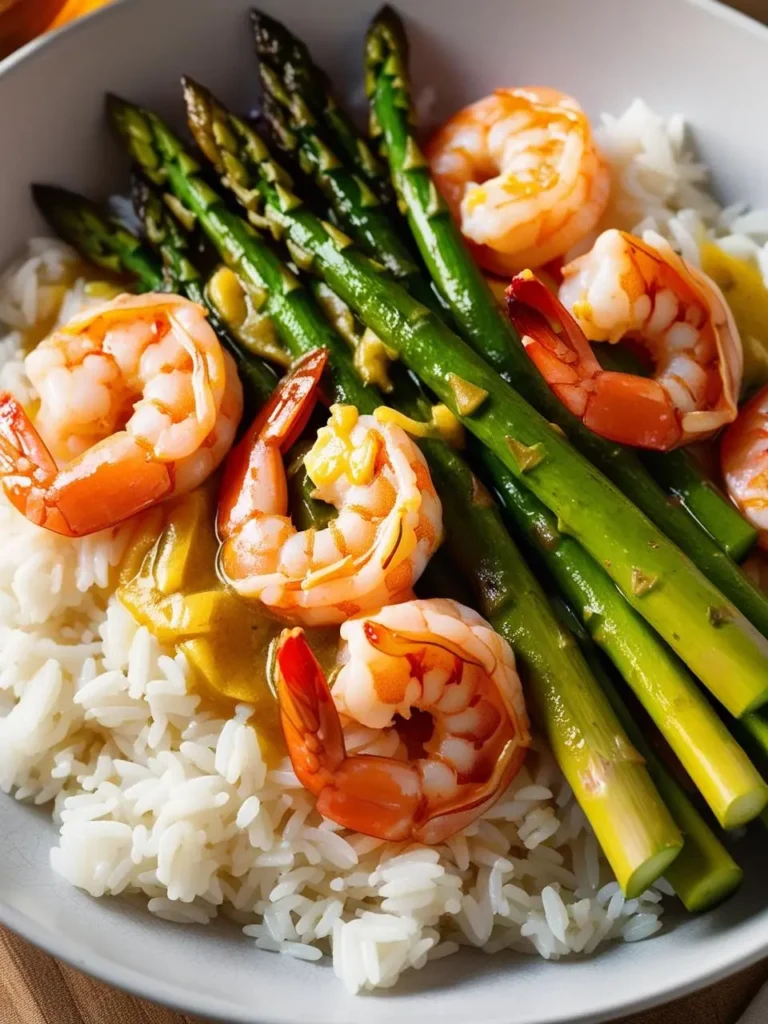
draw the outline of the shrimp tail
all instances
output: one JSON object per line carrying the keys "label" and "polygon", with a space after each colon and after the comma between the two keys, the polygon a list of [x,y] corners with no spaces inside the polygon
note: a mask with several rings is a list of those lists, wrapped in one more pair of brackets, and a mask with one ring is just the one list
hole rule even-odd
{"label": "shrimp tail", "polygon": [[43,499],[46,489],[57,475],[57,467],[54,459],[20,403],[8,391],[0,394],[0,470],[4,490],[8,498],[19,511],[38,525],[45,525],[47,510]]}
{"label": "shrimp tail", "polygon": [[636,375],[603,370],[581,328],[558,298],[531,271],[524,271],[513,278],[506,292],[508,316],[521,336],[526,353],[539,370],[551,389],[569,410],[594,432],[611,440],[654,450],[667,451],[681,441],[682,433],[673,403],[665,390],[657,381]]}
{"label": "shrimp tail", "polygon": [[301,784],[317,797],[317,810],[324,816],[352,830],[392,841],[402,841],[412,834],[414,820],[424,801],[419,773],[412,765],[391,758],[369,755],[346,756],[341,721],[324,674],[299,627],[282,632],[276,652],[276,683],[282,726],[292,765]]}
{"label": "shrimp tail", "polygon": [[5,492],[12,504],[31,522],[61,535],[73,537],[83,536],[119,522],[167,496],[173,488],[173,473],[170,466],[147,458],[146,453],[125,433],[120,441],[114,438],[97,444],[60,472],[53,457],[21,405],[11,394],[3,393],[0,397],[0,474]]}
{"label": "shrimp tail", "polygon": [[258,495],[261,485],[259,467],[270,451],[279,457],[272,461],[277,464],[303,432],[319,396],[319,383],[328,358],[328,349],[318,348],[301,358],[280,382],[241,441],[230,453],[226,463],[217,518],[217,528],[222,539],[227,539],[259,504]]}
{"label": "shrimp tail", "polygon": [[257,433],[262,441],[278,446],[284,454],[301,435],[313,410],[318,397],[320,380],[328,358],[328,349],[318,348],[301,358],[293,367],[290,372],[280,383],[256,420]]}
{"label": "shrimp tail", "polygon": [[300,628],[285,629],[279,639],[276,654],[276,685],[282,726],[292,764],[302,785],[317,796],[327,785],[346,757],[341,721],[324,674]]}

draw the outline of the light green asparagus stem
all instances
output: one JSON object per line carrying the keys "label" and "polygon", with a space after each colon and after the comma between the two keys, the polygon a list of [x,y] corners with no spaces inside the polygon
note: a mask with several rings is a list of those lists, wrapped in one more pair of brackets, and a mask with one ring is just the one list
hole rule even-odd
{"label": "light green asparagus stem", "polygon": [[608,673],[604,668],[590,639],[571,610],[558,599],[554,603],[563,625],[573,631],[584,652],[594,676],[600,684],[632,742],[645,759],[650,774],[684,837],[683,851],[667,869],[665,876],[689,912],[704,912],[726,899],[742,882],[743,872],[717,836],[691,802],[683,789],[647,741]]}
{"label": "light green asparagus stem", "polygon": [[[411,368],[526,487],[557,515],[561,530],[572,535],[600,562],[631,604],[651,623],[717,698],[736,715],[743,715],[768,699],[767,642],[670,541],[479,357],[438,319],[360,251],[343,234],[308,211],[286,183],[275,181],[276,167],[263,141],[243,121],[228,114],[203,89],[187,80],[185,90],[191,125],[201,148],[237,196],[312,262],[312,266],[358,315]],[[158,145],[162,134],[157,124],[142,114],[141,131],[153,133]]]}
{"label": "light green asparagus stem", "polygon": [[683,665],[638,614],[626,602],[607,575],[574,539],[559,532],[555,516],[522,487],[488,450],[478,446],[476,455],[488,474],[509,518],[540,558],[595,643],[607,654],[648,712],[687,771],[723,828],[735,828],[755,818],[768,803],[768,787]]}

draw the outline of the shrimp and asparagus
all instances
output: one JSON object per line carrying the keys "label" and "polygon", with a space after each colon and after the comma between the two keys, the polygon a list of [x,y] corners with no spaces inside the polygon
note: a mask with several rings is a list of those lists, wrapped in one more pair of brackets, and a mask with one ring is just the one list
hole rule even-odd
{"label": "shrimp and asparagus", "polygon": [[[41,400],[33,415],[8,394],[0,401],[0,475],[10,501],[35,524],[75,537],[113,525],[215,477],[220,578],[242,600],[285,625],[269,663],[287,749],[299,782],[315,796],[319,812],[345,828],[384,840],[439,844],[483,815],[507,789],[532,745],[526,700],[594,828],[626,893],[638,893],[678,863],[683,893],[699,871],[719,896],[738,879],[727,856],[697,857],[697,842],[717,852],[719,842],[675,800],[683,837],[593,675],[513,544],[488,492],[438,426],[452,414],[454,444],[473,434],[465,455],[496,491],[508,517],[534,546],[591,632],[664,730],[672,689],[693,694],[694,683],[655,634],[660,634],[725,708],[748,721],[768,699],[768,603],[726,552],[746,548],[764,522],[765,394],[738,410],[743,355],[738,330],[720,289],[660,238],[597,230],[609,204],[611,178],[579,102],[551,88],[507,87],[457,113],[420,150],[410,119],[405,32],[389,8],[374,20],[366,48],[372,148],[330,100],[308,52],[272,19],[257,14],[254,25],[272,134],[320,188],[329,219],[317,219],[303,200],[303,183],[278,165],[263,138],[189,79],[184,82],[189,121],[200,150],[245,212],[235,214],[178,139],[153,115],[113,98],[111,116],[145,174],[172,196],[169,211],[198,226],[295,361],[235,445],[243,407],[237,368],[200,305],[169,293],[123,296],[64,325],[27,357],[27,372]],[[693,700],[702,728],[667,730],[683,763],[704,766],[696,781],[727,827],[756,817],[768,801],[764,782],[706,702]],[[711,501],[706,531],[685,506],[674,506],[630,448],[656,449],[675,467],[692,441],[710,440],[725,427],[721,461],[729,495],[753,527],[721,499]],[[421,402],[442,401],[441,416],[381,415],[385,400],[400,408],[401,392],[377,396],[357,357],[314,303],[301,275],[312,269],[383,360],[398,358],[421,383]],[[445,595],[416,599],[413,591],[441,545],[485,616]],[[328,510],[322,523],[299,529],[289,503],[288,462],[297,443],[311,498]],[[603,368],[590,345],[623,343],[644,354],[652,375]],[[124,235],[103,232],[99,240],[146,289],[154,272]],[[303,629],[339,627],[337,668],[329,683]],[[432,291],[390,208],[385,166],[436,290]],[[604,621],[632,624],[627,644],[587,625],[599,596]],[[347,752],[344,730],[360,726],[379,734],[374,753]],[[487,271],[509,278],[507,319],[484,278]],[[261,234],[265,229],[288,249],[290,268]],[[177,243],[158,242],[158,225],[146,238],[167,257]],[[556,422],[599,468],[577,453],[551,424]],[[691,492],[712,488],[690,469]],[[541,416],[508,385],[519,385]]]}

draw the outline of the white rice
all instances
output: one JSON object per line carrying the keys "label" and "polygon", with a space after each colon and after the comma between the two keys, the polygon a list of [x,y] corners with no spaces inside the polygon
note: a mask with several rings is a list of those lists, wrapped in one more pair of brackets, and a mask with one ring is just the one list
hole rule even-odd
{"label": "white rice", "polygon": [[[612,182],[612,200],[599,228],[616,227],[641,235],[648,231],[656,231],[668,238],[686,260],[698,266],[700,262],[699,249],[703,241],[713,241],[731,255],[750,261],[759,269],[768,287],[768,210],[750,210],[747,202],[735,202],[722,209],[708,191],[709,175],[707,167],[698,160],[683,117],[677,114],[665,119],[654,113],[642,99],[636,99],[620,117],[603,115],[595,133],[598,143],[610,166]],[[584,252],[591,243],[590,237],[577,248]]]}
{"label": "white rice", "polygon": [[[50,856],[53,869],[94,896],[142,892],[150,912],[180,924],[204,925],[221,912],[233,919],[256,948],[308,961],[331,955],[335,972],[351,992],[393,986],[402,972],[474,945],[489,953],[508,949],[549,959],[593,952],[603,941],[639,941],[661,928],[662,894],[672,893],[664,880],[637,899],[625,900],[572,793],[547,750],[537,748],[504,797],[481,819],[437,848],[388,843],[347,832],[316,814],[313,799],[298,783],[288,761],[268,770],[244,704],[227,721],[215,717],[187,687],[189,669],[183,656],[165,648],[109,592],[110,568],[119,562],[128,534],[120,528],[76,542],[36,529],[0,497],[0,789],[18,799],[52,805],[60,837]],[[681,118],[663,122],[638,101],[619,119],[605,118],[599,133],[619,189],[612,215],[614,224],[664,231],[686,251],[708,235],[768,268],[767,216],[735,208],[721,212],[702,189],[705,173],[686,147]],[[55,285],[64,278],[74,254],[58,242],[38,239],[0,281],[0,314],[10,331],[0,342],[0,384],[27,400],[32,397],[19,355],[22,331],[54,313]],[[64,298],[64,319],[86,301],[82,282],[77,282]],[[349,746],[370,750],[377,736],[356,728]]]}

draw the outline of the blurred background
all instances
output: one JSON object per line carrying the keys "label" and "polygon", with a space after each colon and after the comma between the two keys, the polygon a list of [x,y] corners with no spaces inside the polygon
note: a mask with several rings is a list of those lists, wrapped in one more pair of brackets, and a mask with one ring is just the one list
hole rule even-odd
{"label": "blurred background", "polygon": [[44,32],[49,31],[105,5],[112,0],[0,0],[0,59]]}
{"label": "blurred background", "polygon": [[[42,33],[55,29],[81,16],[106,5],[113,0],[0,0],[0,60],[18,48]],[[726,0],[729,5],[760,20],[768,22],[768,0]]]}

